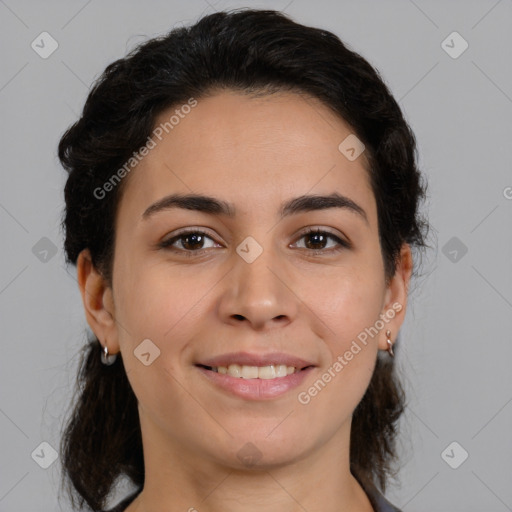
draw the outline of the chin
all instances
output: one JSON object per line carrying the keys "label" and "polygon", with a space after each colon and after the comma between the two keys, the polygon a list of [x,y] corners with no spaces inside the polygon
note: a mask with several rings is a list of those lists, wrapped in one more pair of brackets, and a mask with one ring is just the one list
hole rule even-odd
{"label": "chin", "polygon": [[285,465],[293,464],[306,455],[309,450],[304,445],[304,438],[299,439],[295,439],[291,436],[287,436],[285,441],[281,436],[271,437],[270,430],[259,436],[251,436],[246,434],[235,439],[231,438],[227,441],[229,447],[225,456],[219,455],[218,458],[232,469],[237,470],[268,470]]}

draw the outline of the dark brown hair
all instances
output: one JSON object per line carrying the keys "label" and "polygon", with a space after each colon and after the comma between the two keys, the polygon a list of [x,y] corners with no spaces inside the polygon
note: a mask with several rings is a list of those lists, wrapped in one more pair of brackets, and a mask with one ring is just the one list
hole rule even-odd
{"label": "dark brown hair", "polygon": [[[202,18],[193,26],[175,29],[168,34],[141,44],[125,57],[110,64],[95,83],[88,96],[80,119],[64,133],[57,149],[60,161],[69,174],[65,187],[65,213],[63,221],[67,262],[76,265],[78,254],[89,247],[93,263],[111,287],[116,213],[126,177],[103,199],[96,192],[144,144],[154,128],[155,118],[166,109],[185,103],[192,97],[199,99],[222,87],[251,94],[293,91],[315,97],[347,122],[365,145],[369,176],[377,204],[379,235],[387,278],[393,277],[401,247],[406,242],[416,249],[424,248],[428,223],[419,215],[419,203],[425,196],[426,185],[417,167],[415,138],[396,102],[376,70],[361,56],[352,51],[331,32],[298,24],[282,13],[269,10],[238,9],[230,12],[218,12]],[[104,366],[100,360],[101,344],[94,336],[84,348],[77,382],[76,397],[61,440],[63,473],[73,505],[77,494],[80,507],[86,502],[93,510],[101,510],[118,477],[127,475],[139,489],[144,485],[143,450],[136,398],[126,376],[121,355],[112,366]],[[353,414],[350,448],[351,471],[360,480],[375,483],[383,490],[396,462],[395,440],[398,420],[404,409],[405,397],[391,358],[378,357],[374,373],[364,396]]]}

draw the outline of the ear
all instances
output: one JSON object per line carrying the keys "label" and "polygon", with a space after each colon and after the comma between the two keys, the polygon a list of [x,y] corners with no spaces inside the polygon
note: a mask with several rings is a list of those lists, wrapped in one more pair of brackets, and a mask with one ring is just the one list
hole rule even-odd
{"label": "ear", "polygon": [[411,251],[409,244],[403,243],[394,275],[389,282],[385,294],[384,306],[381,314],[385,324],[379,337],[379,349],[384,350],[388,350],[386,331],[389,330],[391,333],[390,338],[393,343],[396,340],[398,332],[405,318],[407,303],[409,284],[413,268],[413,263]]}
{"label": "ear", "polygon": [[87,321],[90,327],[103,346],[107,346],[110,354],[114,354],[119,352],[119,347],[117,327],[115,320],[115,309],[113,299],[112,290],[107,284],[104,278],[93,265],[89,249],[84,249],[79,255],[77,261],[77,276]]}

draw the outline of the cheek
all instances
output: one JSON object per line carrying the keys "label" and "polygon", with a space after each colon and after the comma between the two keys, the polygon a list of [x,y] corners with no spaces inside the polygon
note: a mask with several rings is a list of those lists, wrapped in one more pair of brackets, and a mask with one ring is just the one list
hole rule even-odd
{"label": "cheek", "polygon": [[324,281],[315,288],[311,287],[308,291],[310,299],[308,303],[328,328],[323,331],[324,346],[326,350],[325,362],[327,371],[321,376],[321,387],[325,382],[331,392],[324,393],[323,404],[328,407],[344,406],[343,410],[355,408],[370,381],[374,367],[378,349],[378,339],[380,335],[380,314],[382,310],[385,286],[383,273],[378,272],[379,266],[375,265],[373,270],[369,267],[344,269],[332,274],[330,279]]}
{"label": "cheek", "polygon": [[309,281],[305,289],[305,296],[309,297],[308,304],[319,316],[329,328],[329,339],[342,345],[354,338],[375,324],[381,312],[385,291],[384,275],[369,267],[363,267],[357,268],[353,266],[345,268],[340,268],[338,272],[333,272],[327,277],[315,283]]}
{"label": "cheek", "polygon": [[349,274],[338,274],[336,278],[324,281],[313,296],[311,289],[309,304],[314,305],[313,310],[328,327],[322,332],[324,352],[323,365],[316,379],[309,388],[302,389],[298,400],[308,412],[310,418],[332,418],[328,426],[317,425],[321,429],[335,429],[351,415],[363,396],[370,382],[375,365],[378,348],[377,344],[379,333],[373,329],[381,312],[384,284],[377,274],[359,273],[353,269]]}
{"label": "cheek", "polygon": [[[120,345],[127,376],[141,407],[147,407],[153,411],[160,411],[154,418],[167,428],[171,424],[173,415],[191,415],[187,393],[183,389],[180,364],[195,327],[201,320],[200,308],[198,304],[208,288],[197,288],[193,282],[167,267],[140,263],[135,272],[136,265],[130,262],[130,269],[127,265],[119,264],[116,309]],[[150,353],[146,358],[147,366],[144,362],[144,353]]]}
{"label": "cheek", "polygon": [[205,292],[206,282],[199,288],[193,279],[186,279],[176,268],[163,264],[151,264],[146,261],[125,260],[119,264],[116,309],[116,313],[119,320],[126,328],[125,332],[121,329],[121,335],[132,343],[136,343],[145,338],[153,339],[161,345],[168,337],[172,337],[175,330],[180,329],[184,320],[188,322],[196,315],[194,306]]}

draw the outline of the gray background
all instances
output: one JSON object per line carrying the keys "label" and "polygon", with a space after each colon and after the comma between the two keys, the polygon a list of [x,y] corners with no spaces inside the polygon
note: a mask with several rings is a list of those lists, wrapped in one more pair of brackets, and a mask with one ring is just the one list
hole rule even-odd
{"label": "gray background", "polygon": [[[437,242],[423,263],[423,277],[414,283],[407,319],[401,334],[402,345],[397,360],[407,386],[409,407],[402,421],[400,485],[391,486],[387,497],[406,512],[471,511],[500,512],[512,509],[512,342],[512,178],[510,152],[512,128],[512,1],[308,1],[236,2],[206,0],[129,2],[0,0],[0,109],[1,129],[0,218],[1,226],[0,309],[2,332],[0,407],[0,512],[70,510],[64,497],[58,497],[59,461],[42,470],[37,462],[48,461],[50,451],[43,441],[58,449],[60,430],[75,379],[78,348],[84,343],[85,318],[73,267],[65,268],[60,227],[65,175],[56,158],[56,145],[63,131],[76,120],[92,82],[110,62],[125,55],[135,44],[216,10],[246,6],[282,9],[299,22],[330,29],[378,69],[399,102],[418,139],[421,165],[429,180],[428,212]],[[49,32],[60,46],[45,60],[30,47],[43,30]],[[447,54],[441,43],[455,30],[470,44],[457,59]],[[454,441],[460,444],[445,459],[459,464],[463,448],[470,456],[455,470],[440,455]],[[460,41],[447,39],[454,52],[461,48]],[[128,491],[122,486],[117,499]]]}

